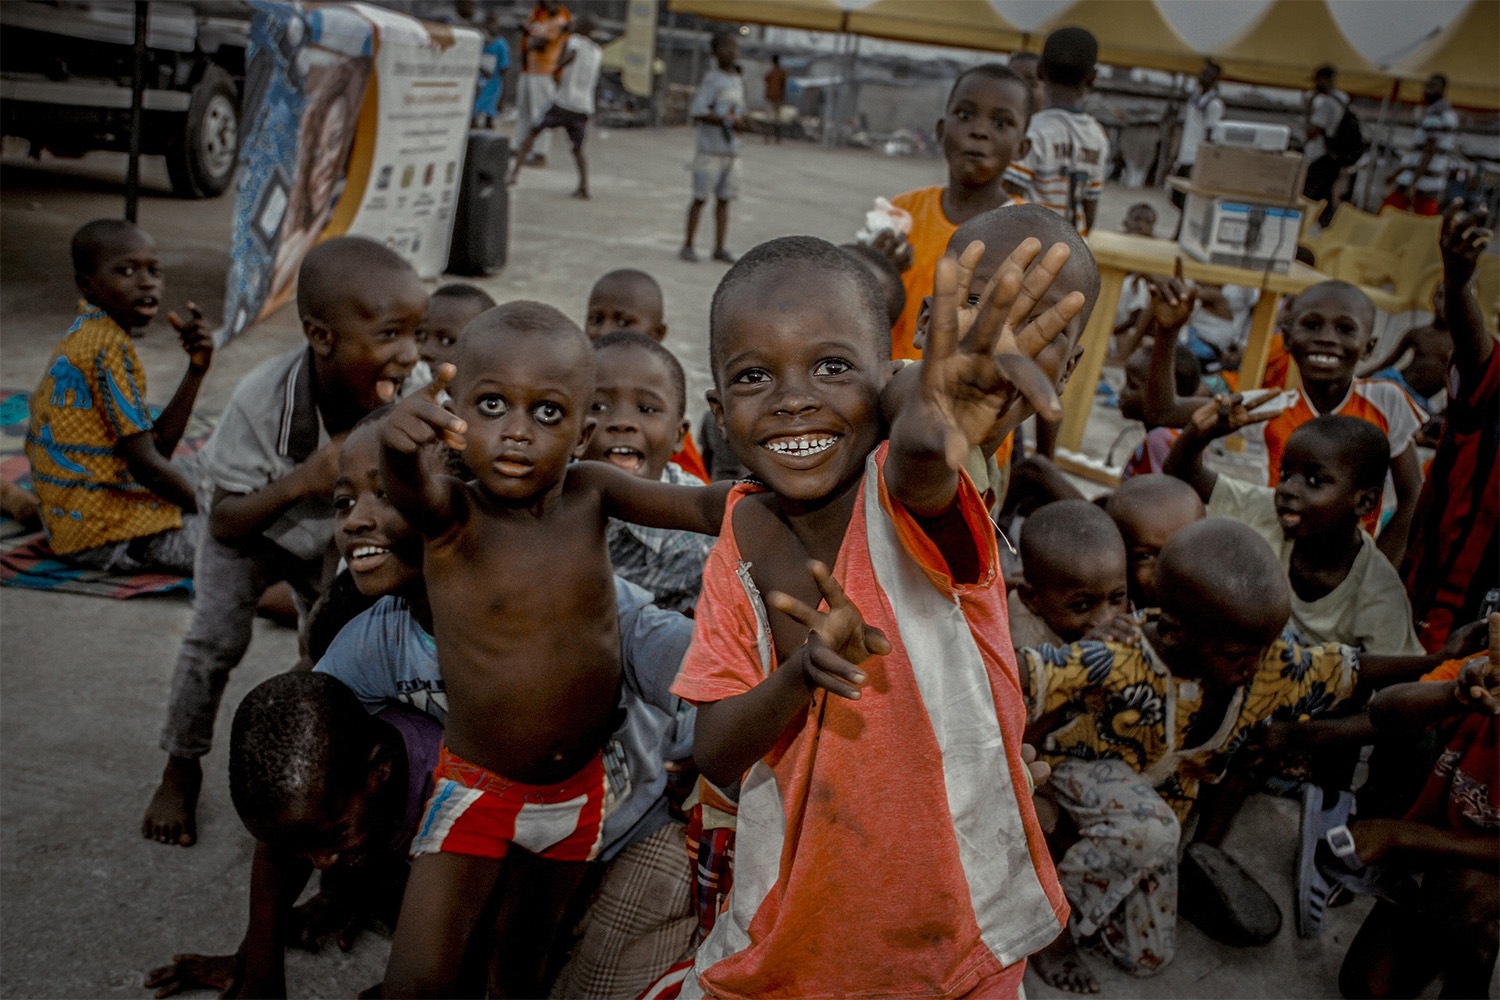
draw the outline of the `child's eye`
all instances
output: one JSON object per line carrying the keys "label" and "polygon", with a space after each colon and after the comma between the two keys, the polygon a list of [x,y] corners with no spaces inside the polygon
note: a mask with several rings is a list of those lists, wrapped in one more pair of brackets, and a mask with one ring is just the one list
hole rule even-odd
{"label": "child's eye", "polygon": [[444,347],[450,347],[456,344],[457,339],[456,336],[444,335],[440,335],[438,339],[439,344]]}
{"label": "child's eye", "polygon": [[814,370],[814,375],[829,376],[837,376],[849,371],[853,366],[846,360],[839,358],[828,358],[819,362]]}
{"label": "child's eye", "polygon": [[966,109],[956,109],[953,114],[956,119],[960,121],[967,121],[973,117],[972,111]]}
{"label": "child's eye", "polygon": [[354,507],[355,503],[355,497],[344,495],[342,496],[336,496],[334,500],[335,511],[346,512]]}
{"label": "child's eye", "polygon": [[539,403],[532,411],[536,420],[545,425],[553,425],[559,422],[563,416],[563,409],[554,403]]}
{"label": "child's eye", "polygon": [[770,376],[764,369],[758,368],[751,368],[743,371],[734,376],[731,380],[732,383],[755,384],[763,383],[770,380]]}
{"label": "child's eye", "polygon": [[607,403],[596,401],[591,404],[590,410],[594,413],[598,413],[605,412],[608,408]]}
{"label": "child's eye", "polygon": [[117,268],[117,273],[122,276],[127,277],[133,276],[135,272],[135,268],[131,265],[123,265]]}
{"label": "child's eye", "polygon": [[429,337],[429,333],[426,329],[420,328],[415,331],[414,335],[416,342],[420,345],[426,343]]}
{"label": "child's eye", "polygon": [[660,412],[659,408],[649,404],[638,404],[638,411],[643,414],[650,415]]}
{"label": "child's eye", "polygon": [[394,328],[388,328],[381,331],[378,336],[384,340],[390,340],[398,338],[401,334],[401,330]]}
{"label": "child's eye", "polygon": [[153,277],[161,278],[163,271],[160,265],[151,265],[148,269],[148,273]]}
{"label": "child's eye", "polygon": [[508,411],[503,399],[497,395],[486,395],[479,398],[476,404],[476,410],[482,415],[490,417],[497,417],[502,416]]}

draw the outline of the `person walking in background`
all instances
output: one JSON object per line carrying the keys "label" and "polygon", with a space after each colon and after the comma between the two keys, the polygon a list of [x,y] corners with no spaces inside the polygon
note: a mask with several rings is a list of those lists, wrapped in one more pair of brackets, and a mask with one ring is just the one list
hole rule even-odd
{"label": "person walking in background", "polygon": [[1335,193],[1342,171],[1340,163],[1329,151],[1328,140],[1336,132],[1349,105],[1349,96],[1335,88],[1336,70],[1331,64],[1318,67],[1314,75],[1315,90],[1308,104],[1304,155],[1307,165],[1303,193],[1308,199],[1327,203],[1319,218],[1320,225],[1327,226],[1331,220],[1336,203]]}
{"label": "person walking in background", "polygon": [[480,81],[475,100],[474,127],[491,128],[499,113],[503,89],[504,73],[510,64],[510,47],[503,34],[498,12],[492,9],[487,13],[484,23],[486,43],[482,52],[480,66]]}
{"label": "person walking in background", "polygon": [[685,241],[678,255],[682,259],[693,263],[700,259],[693,245],[703,206],[711,194],[715,199],[715,239],[714,260],[731,263],[736,259],[725,247],[730,203],[738,194],[738,141],[734,131],[745,111],[744,85],[736,66],[738,55],[738,35],[725,31],[713,35],[711,46],[716,65],[704,75],[689,110],[690,120],[697,126],[695,158],[691,167],[693,175],[693,195],[687,216]]}
{"label": "person walking in background", "polygon": [[562,57],[558,63],[559,84],[553,100],[525,139],[516,156],[509,183],[514,184],[524,164],[530,162],[530,154],[535,144],[555,128],[563,128],[569,137],[579,176],[578,186],[572,194],[574,198],[589,199],[587,168],[583,147],[588,120],[595,110],[595,95],[602,63],[602,48],[588,36],[595,30],[596,23],[592,15],[584,13],[577,20],[575,29],[567,36]]}
{"label": "person walking in background", "polygon": [[[556,75],[566,36],[571,27],[571,14],[558,0],[538,0],[523,28],[522,72],[517,87],[517,121],[514,141],[518,148],[525,142],[553,101],[558,87]],[[544,167],[552,138],[549,132],[543,132],[534,145],[529,165]]]}
{"label": "person walking in background", "polygon": [[[1198,93],[1188,101],[1185,112],[1180,143],[1173,170],[1173,176],[1187,178],[1196,162],[1199,147],[1210,137],[1213,127],[1224,119],[1225,104],[1216,87],[1222,70],[1216,62],[1207,59],[1198,77]],[[1186,194],[1174,187],[1170,193],[1171,202],[1181,211],[1184,207]],[[1179,218],[1178,232],[1182,226]]]}
{"label": "person walking in background", "polygon": [[1441,199],[1446,192],[1458,121],[1457,115],[1445,96],[1447,78],[1441,74],[1433,74],[1424,85],[1425,108],[1411,146],[1402,156],[1399,172],[1391,179],[1393,186],[1382,205],[1426,216],[1439,215]]}
{"label": "person walking in background", "polygon": [[766,143],[771,143],[773,136],[777,145],[781,142],[783,130],[783,111],[788,75],[786,71],[781,65],[779,54],[772,54],[771,59],[771,67],[765,75],[765,98],[769,108],[771,117],[771,127],[766,136]]}

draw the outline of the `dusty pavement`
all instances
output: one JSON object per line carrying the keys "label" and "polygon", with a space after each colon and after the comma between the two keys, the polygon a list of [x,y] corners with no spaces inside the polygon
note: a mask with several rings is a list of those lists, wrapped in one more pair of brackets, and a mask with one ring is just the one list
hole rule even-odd
{"label": "dusty pavement", "polygon": [[[180,951],[232,952],[244,927],[248,866],[252,845],[228,801],[223,748],[231,709],[251,686],[292,663],[295,636],[261,621],[245,664],[234,675],[219,723],[220,746],[207,760],[198,845],[186,851],[143,841],[137,825],[164,758],[155,745],[176,649],[190,618],[186,600],[139,599],[128,602],[4,589],[0,599],[0,995],[140,997],[143,973]],[[499,275],[477,281],[500,300],[535,297],[580,318],[592,280],[612,267],[637,266],[655,274],[665,290],[670,347],[683,359],[696,412],[709,381],[706,364],[707,305],[724,265],[678,261],[692,139],[685,129],[596,132],[588,148],[595,199],[583,203],[567,197],[575,182],[570,161],[527,172],[512,193],[510,263]],[[77,224],[121,211],[122,158],[102,154],[33,167],[7,146],[0,180],[0,387],[31,388],[74,311],[66,241]],[[1334,910],[1321,941],[1300,942],[1292,931],[1292,847],[1297,815],[1293,803],[1257,797],[1249,803],[1228,844],[1276,895],[1286,918],[1280,937],[1264,949],[1236,950],[1219,946],[1184,924],[1178,958],[1160,977],[1140,981],[1092,963],[1110,997],[1333,997],[1338,963],[1367,904]],[[942,162],[747,142],[743,196],[733,208],[729,245],[738,252],[777,234],[810,233],[841,241],[851,238],[872,198],[942,181]],[[231,201],[185,202],[169,198],[160,163],[147,159],[140,221],[162,244],[171,306],[193,298],[215,319],[221,306]],[[368,934],[350,954],[292,955],[288,979],[293,996],[347,996],[379,980],[388,943]],[[301,341],[294,314],[287,308],[219,351],[200,404],[220,408],[239,378],[261,360]],[[182,370],[181,354],[163,321],[138,344],[156,403],[165,402]],[[1086,448],[1101,457],[1119,425],[1113,413],[1100,413]],[[1108,190],[1100,222],[1114,226],[1138,192]],[[1026,986],[1033,996],[1055,995],[1031,975]],[[705,218],[698,243],[711,248],[711,219]],[[1173,212],[1153,191],[1167,232]]]}

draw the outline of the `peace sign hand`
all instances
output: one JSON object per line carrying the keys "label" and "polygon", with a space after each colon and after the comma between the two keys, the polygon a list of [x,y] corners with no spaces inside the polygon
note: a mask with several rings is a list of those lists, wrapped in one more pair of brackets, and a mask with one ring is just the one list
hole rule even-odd
{"label": "peace sign hand", "polygon": [[809,629],[802,666],[804,680],[810,688],[822,688],[847,699],[858,700],[867,676],[858,666],[872,657],[889,654],[892,646],[881,630],[865,624],[861,614],[822,562],[814,560],[807,564],[829,608],[826,612],[812,608],[791,595],[773,591],[767,597],[771,606]]}

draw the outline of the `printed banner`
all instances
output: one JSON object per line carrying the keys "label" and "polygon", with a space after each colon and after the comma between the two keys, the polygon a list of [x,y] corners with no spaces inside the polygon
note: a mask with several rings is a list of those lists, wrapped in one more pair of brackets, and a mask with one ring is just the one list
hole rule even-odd
{"label": "printed banner", "polygon": [[657,20],[657,3],[653,0],[630,0],[627,13],[624,41],[622,83],[626,91],[639,97],[651,97],[654,91],[653,65],[655,60],[655,51]]}
{"label": "printed banner", "polygon": [[362,235],[385,242],[413,264],[425,279],[439,276],[446,266],[482,40],[475,30],[423,23],[401,14],[361,4],[322,5],[311,9],[275,0],[255,0],[242,114],[244,128],[223,329],[218,334],[221,343],[288,302],[295,292],[296,274],[306,253],[321,240],[338,235]]}

